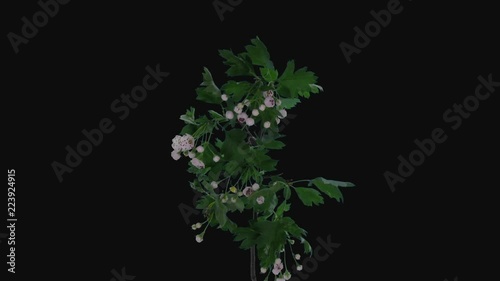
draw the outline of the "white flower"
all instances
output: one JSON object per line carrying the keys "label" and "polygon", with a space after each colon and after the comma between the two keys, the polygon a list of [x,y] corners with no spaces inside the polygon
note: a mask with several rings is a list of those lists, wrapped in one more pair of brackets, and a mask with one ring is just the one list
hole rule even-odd
{"label": "white flower", "polygon": [[182,136],[178,135],[176,135],[172,140],[172,147],[174,150],[175,151],[181,151],[181,147],[180,144]]}
{"label": "white flower", "polygon": [[203,236],[201,235],[196,235],[196,239],[195,237],[196,242],[201,243],[203,240]]}
{"label": "white flower", "polygon": [[216,155],[213,157],[213,161],[215,162],[219,162],[220,160],[220,156]]}
{"label": "white flower", "polygon": [[252,118],[247,118],[246,120],[246,124],[249,126],[253,126],[255,123],[254,119]]}
{"label": "white flower", "polygon": [[238,103],[237,106],[239,109],[243,109],[244,108],[244,104],[242,103]]}
{"label": "white flower", "polygon": [[255,183],[252,185],[252,189],[255,191],[256,191],[260,188],[259,184]]}
{"label": "white flower", "polygon": [[279,99],[276,100],[276,105],[279,106],[282,104],[282,101]]}
{"label": "white flower", "polygon": [[260,205],[261,205],[265,202],[265,198],[263,196],[259,196],[256,200],[256,202]]}
{"label": "white flower", "polygon": [[261,273],[264,274],[267,272],[267,268],[261,267],[260,270]]}
{"label": "white flower", "polygon": [[271,90],[266,91],[262,92],[264,98],[265,97],[272,97],[274,96],[274,92]]}
{"label": "white flower", "polygon": [[179,152],[175,150],[174,149],[171,153],[171,157],[175,160],[178,161],[176,160],[180,159],[181,156]]}
{"label": "white flower", "polygon": [[198,222],[198,223],[195,224],[196,228],[198,229],[202,227],[202,224]]}
{"label": "white flower", "polygon": [[218,183],[214,181],[213,180],[210,184],[214,190],[215,189],[218,187]]}
{"label": "white flower", "polygon": [[244,188],[243,193],[246,197],[248,197],[253,193],[253,189],[249,186],[248,186]]}
{"label": "white flower", "polygon": [[199,146],[196,148],[197,152],[202,153],[204,150],[205,149],[201,146]]}
{"label": "white flower", "polygon": [[197,228],[196,224],[194,224],[190,227],[194,230],[198,229]]}
{"label": "white flower", "polygon": [[303,267],[302,265],[297,265],[296,269],[298,270],[296,271],[300,271],[304,268]]}
{"label": "white flower", "polygon": [[280,119],[278,118],[275,119],[275,120],[278,125],[280,123]]}
{"label": "white flower", "polygon": [[270,108],[275,106],[275,101],[273,97],[267,97],[264,102],[265,106]]}
{"label": "white flower", "polygon": [[201,169],[205,168],[205,164],[200,160],[196,158],[194,158],[190,161],[192,165],[200,169]]}
{"label": "white flower", "polygon": [[247,99],[246,98],[243,102],[243,103],[245,106],[249,106],[250,105],[250,101]]}
{"label": "white flower", "polygon": [[253,117],[254,116],[258,116],[259,114],[259,110],[257,109],[253,109],[252,112]]}
{"label": "white flower", "polygon": [[281,261],[282,260],[278,258],[275,262],[273,268],[272,273],[275,275],[281,274],[280,273],[283,268],[283,265]]}
{"label": "white flower", "polygon": [[284,281],[285,280],[289,280],[291,277],[291,273],[287,271],[283,274]]}
{"label": "white flower", "polygon": [[224,196],[221,200],[222,203],[226,203],[228,201],[228,197],[226,196]]}
{"label": "white flower", "polygon": [[231,197],[231,199],[230,199],[232,203],[236,203],[237,199],[236,197]]}
{"label": "white flower", "polygon": [[285,281],[285,279],[283,278],[277,278],[276,281]]}
{"label": "white flower", "polygon": [[226,118],[230,120],[234,118],[234,113],[231,111],[227,111],[225,114]]}
{"label": "white flower", "polygon": [[269,128],[271,124],[269,121],[264,122],[264,126],[263,124],[264,128]]}
{"label": "white flower", "polygon": [[264,111],[266,108],[267,107],[263,104],[262,103],[259,107],[260,112],[261,111]]}
{"label": "white flower", "polygon": [[295,258],[296,260],[300,260],[301,256],[300,254],[295,254]]}
{"label": "white flower", "polygon": [[241,197],[243,194],[243,192],[242,191],[238,191],[237,194],[237,195]]}
{"label": "white flower", "polygon": [[178,135],[173,138],[172,141],[172,148],[176,151],[178,152],[191,150],[194,146],[194,139],[191,135],[187,134],[183,136]]}
{"label": "white flower", "polygon": [[287,111],[285,109],[281,109],[280,111],[279,109],[279,112],[281,116],[280,118],[282,119],[287,117]]}
{"label": "white flower", "polygon": [[225,94],[223,94],[222,93],[221,98],[223,101],[227,101],[228,100],[228,96]]}
{"label": "white flower", "polygon": [[188,157],[192,159],[193,158],[197,155],[193,152],[191,151],[189,152],[188,153]]}
{"label": "white flower", "polygon": [[283,262],[282,261],[280,258],[276,258],[278,259],[275,259],[275,264],[279,264]]}
{"label": "white flower", "polygon": [[249,116],[245,113],[240,113],[239,115],[238,113],[237,120],[240,122],[238,123],[242,123],[246,122],[246,121],[248,117]]}

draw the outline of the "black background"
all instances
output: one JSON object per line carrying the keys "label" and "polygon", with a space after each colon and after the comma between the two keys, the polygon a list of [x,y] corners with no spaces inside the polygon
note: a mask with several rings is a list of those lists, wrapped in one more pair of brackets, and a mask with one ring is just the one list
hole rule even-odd
{"label": "black background", "polygon": [[[39,8],[35,1],[12,2],[3,8],[4,30],[3,108],[7,109],[3,133],[6,168],[17,170],[16,278],[22,281],[33,275],[52,280],[111,280],[111,270],[123,268],[137,280],[186,279],[249,280],[248,253],[240,250],[229,234],[210,229],[201,245],[195,242],[194,233],[184,220],[177,206],[190,203],[192,197],[185,159],[175,162],[170,158],[171,140],[183,126],[178,118],[190,105],[203,106],[195,100],[194,90],[201,81],[202,67],[207,66],[220,86],[226,79],[218,49],[241,50],[256,35],[267,45],[276,66],[283,70],[288,59],[295,59],[297,66],[307,66],[316,73],[325,92],[304,102],[289,113],[297,115],[285,129],[287,148],[273,156],[280,160],[279,170],[294,178],[312,178],[317,176],[353,182],[358,186],[344,191],[344,205],[331,200],[322,206],[308,209],[295,203],[290,214],[307,230],[314,249],[316,237],[328,237],[341,245],[307,280],[441,280],[454,278],[478,280],[492,265],[484,255],[493,251],[488,238],[493,237],[496,177],[498,170],[498,89],[455,131],[443,120],[442,113],[474,92],[480,75],[498,80],[498,17],[492,4],[436,3],[428,1],[401,1],[403,9],[348,65],[339,47],[340,41],[353,44],[354,26],[362,27],[372,19],[369,11],[384,9],[389,1],[244,1],[220,20],[211,1],[176,1],[166,4],[150,1],[122,1],[111,4],[71,1],[15,54],[6,36],[10,31],[20,35],[23,16],[30,18]],[[440,126],[449,138],[403,183],[398,183],[393,194],[382,176],[386,170],[396,172],[399,154],[406,157],[415,147],[413,140],[426,138]],[[66,144],[73,147],[84,138],[81,131],[97,128],[100,119],[111,118],[117,128],[60,183],[50,165],[54,161],[64,163]],[[123,122],[110,109],[110,103],[142,82],[147,64],[171,73]],[[0,245],[3,262],[8,251],[5,239]],[[12,274],[5,274],[0,280],[12,280]],[[191,224],[202,218],[192,215]]]}

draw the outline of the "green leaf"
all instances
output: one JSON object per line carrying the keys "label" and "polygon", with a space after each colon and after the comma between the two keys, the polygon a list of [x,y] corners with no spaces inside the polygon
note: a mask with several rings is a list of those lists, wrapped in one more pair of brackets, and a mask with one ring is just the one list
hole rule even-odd
{"label": "green leaf", "polygon": [[309,183],[309,186],[313,184],[321,191],[326,194],[331,198],[332,198],[336,199],[339,203],[343,201],[343,196],[339,188],[340,187],[354,187],[355,185],[349,182],[344,182],[332,180],[329,180],[322,177],[319,177],[314,179]]}
{"label": "green leaf", "polygon": [[229,68],[226,72],[227,75],[232,77],[237,76],[252,76],[253,70],[253,68],[251,64],[250,64],[245,60],[239,56],[237,56],[230,50],[219,50],[219,55],[225,59],[224,64],[229,66]]}
{"label": "green leaf", "polygon": [[304,205],[309,206],[315,205],[319,205],[324,203],[323,198],[320,193],[316,190],[311,188],[306,188],[296,187],[295,190],[299,198],[303,203]]}
{"label": "green leaf", "polygon": [[253,45],[249,45],[245,47],[249,56],[251,60],[254,65],[262,66],[270,69],[274,69],[273,63],[271,62],[269,53],[268,52],[267,48],[259,38],[258,38],[250,40]]}
{"label": "green leaf", "polygon": [[261,143],[264,148],[271,149],[281,149],[286,146],[285,145],[283,142],[275,140],[273,140],[264,142]]}
{"label": "green leaf", "polygon": [[180,120],[184,121],[187,124],[199,125],[195,122],[195,108],[191,107],[191,108],[187,110],[186,114],[180,116]]}
{"label": "green leaf", "polygon": [[215,202],[215,217],[221,228],[224,227],[228,219],[226,214],[227,214],[228,209],[227,208],[221,201],[217,199]]}
{"label": "green leaf", "polygon": [[299,227],[292,218],[288,217],[283,217],[281,220],[283,229],[289,233],[294,237],[298,239],[302,238],[302,236],[307,234],[307,231]]}
{"label": "green leaf", "polygon": [[307,240],[303,239],[302,240],[301,242],[304,246],[304,253],[308,254],[312,253],[312,248],[310,244]]}
{"label": "green leaf", "polygon": [[223,143],[221,150],[223,155],[224,153],[224,158],[229,161],[235,161],[238,163],[244,162],[247,154],[248,154],[249,148],[248,144],[244,140],[246,136],[245,132],[239,129],[234,129],[226,132],[226,137]]}
{"label": "green leaf", "polygon": [[278,79],[279,83],[278,92],[286,97],[295,98],[301,96],[308,97],[309,92],[311,88],[310,84],[315,84],[317,78],[312,71],[308,71],[306,67],[300,69],[294,72],[295,66],[294,61],[289,61],[285,70],[281,77]]}
{"label": "green leaf", "polygon": [[287,185],[285,185],[283,192],[283,193],[285,200],[289,200],[291,196],[291,188]]}
{"label": "green leaf", "polygon": [[274,70],[275,69],[264,68],[260,68],[260,72],[262,77],[263,77],[265,81],[270,82],[276,81],[278,77],[278,71]]}
{"label": "green leaf", "polygon": [[211,116],[213,119],[214,120],[220,122],[228,120],[224,117],[224,116],[217,112],[213,110],[210,110],[208,111]]}
{"label": "green leaf", "polygon": [[215,201],[213,197],[204,195],[206,196],[202,196],[197,202],[196,208],[201,210],[206,209],[209,205]]}
{"label": "green leaf", "polygon": [[248,82],[244,81],[239,82],[233,81],[231,80],[222,86],[222,90],[228,95],[236,102],[238,102],[242,100],[244,96],[248,93],[252,86],[253,85]]}
{"label": "green leaf", "polygon": [[241,241],[240,249],[249,249],[256,244],[256,239],[257,239],[259,235],[260,234],[253,229],[254,228],[246,227],[238,227],[238,228],[234,230],[235,236],[234,241]]}
{"label": "green leaf", "polygon": [[[248,198],[250,206],[252,206],[255,210],[260,212],[273,211],[276,206],[277,202],[277,198],[275,199],[276,196],[274,191],[272,189],[268,188],[261,188],[261,189],[251,194]],[[264,198],[264,203],[262,204],[257,204],[256,199],[261,196],[265,197]]]}
{"label": "green leaf", "polygon": [[285,202],[287,201],[283,201],[278,207],[276,211],[276,216],[279,217],[283,216],[284,212],[286,212],[290,210],[290,205],[292,205]]}
{"label": "green leaf", "polygon": [[294,107],[299,103],[300,103],[300,99],[294,98],[281,98],[281,106],[286,109],[290,109]]}
{"label": "green leaf", "polygon": [[197,126],[190,124],[184,126],[180,133],[181,135],[188,134],[192,135],[195,132],[197,128]]}
{"label": "green leaf", "polygon": [[201,87],[200,87],[196,89],[197,95],[197,99],[205,102],[215,104],[219,104],[222,102],[220,89],[216,86],[213,80],[212,76],[210,72],[207,68],[204,68],[203,77],[203,82],[201,83]]}
{"label": "green leaf", "polygon": [[196,130],[192,135],[195,139],[197,139],[202,136],[206,134],[208,134],[212,132],[215,126],[216,125],[205,116],[202,117],[197,119],[196,118],[196,122],[200,124]]}
{"label": "green leaf", "polygon": [[320,92],[321,91],[323,92],[324,91],[322,87],[319,85],[314,84],[310,84],[311,90],[312,93],[316,93],[315,94]]}

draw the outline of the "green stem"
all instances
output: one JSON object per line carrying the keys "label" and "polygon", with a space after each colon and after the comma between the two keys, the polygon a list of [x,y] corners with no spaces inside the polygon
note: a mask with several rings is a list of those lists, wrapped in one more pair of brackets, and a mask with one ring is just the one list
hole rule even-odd
{"label": "green stem", "polygon": [[299,180],[295,181],[289,182],[289,186],[290,185],[300,182],[309,182],[312,180]]}

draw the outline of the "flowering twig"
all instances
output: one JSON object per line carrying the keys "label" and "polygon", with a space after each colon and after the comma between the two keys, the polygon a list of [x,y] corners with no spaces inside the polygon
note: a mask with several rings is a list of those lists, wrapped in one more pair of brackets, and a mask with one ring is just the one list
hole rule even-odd
{"label": "flowering twig", "polygon": [[[292,190],[305,206],[319,205],[324,203],[324,195],[342,202],[341,187],[353,187],[353,183],[330,180],[320,177],[309,180],[287,180],[275,172],[278,161],[273,159],[269,155],[272,150],[281,150],[284,146],[278,124],[287,116],[287,112],[303,100],[324,90],[316,83],[317,77],[305,67],[296,70],[294,61],[289,61],[281,74],[273,65],[266,47],[257,37],[245,48],[245,52],[236,54],[229,50],[221,50],[219,53],[228,67],[227,74],[231,79],[219,88],[214,81],[209,70],[205,68],[203,74],[203,81],[196,91],[198,100],[220,106],[220,111],[210,110],[205,115],[196,115],[193,107],[179,118],[186,123],[179,134],[173,138],[171,155],[174,160],[178,160],[183,156],[189,159],[188,172],[194,174],[195,179],[189,185],[202,194],[196,206],[207,218],[204,222],[192,224],[192,230],[198,230],[204,226],[203,231],[195,236],[196,241],[201,243],[208,226],[231,232],[242,249],[250,250],[250,260],[251,280],[256,281],[256,260],[258,260],[261,274],[266,274],[264,281],[268,281],[271,275],[277,281],[288,280],[292,277],[286,262],[291,260],[295,262],[299,271],[300,254],[294,254],[295,250],[310,254],[311,246],[306,239],[306,231],[298,226],[290,216],[285,216],[291,207]],[[245,225],[239,225],[229,218],[228,214],[237,212],[245,216],[248,209],[252,214]],[[239,77],[247,77],[251,79],[235,80]],[[287,259],[287,254],[291,255],[293,259]],[[286,250],[287,243],[291,251]]]}

